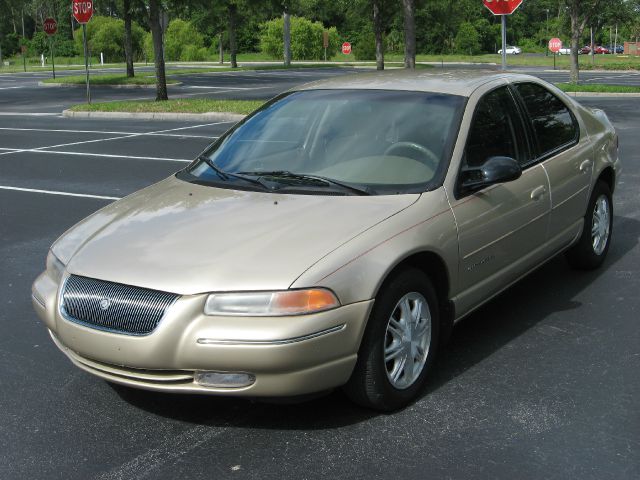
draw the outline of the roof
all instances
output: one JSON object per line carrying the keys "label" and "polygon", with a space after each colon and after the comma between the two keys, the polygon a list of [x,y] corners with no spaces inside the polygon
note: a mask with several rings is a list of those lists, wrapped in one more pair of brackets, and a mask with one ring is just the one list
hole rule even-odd
{"label": "roof", "polygon": [[339,76],[306,84],[296,87],[292,90],[337,89],[370,89],[416,91],[453,94],[468,97],[479,87],[489,82],[500,79],[530,79],[534,78],[527,75],[486,70],[423,70],[416,71],[412,70],[399,69],[389,71]]}

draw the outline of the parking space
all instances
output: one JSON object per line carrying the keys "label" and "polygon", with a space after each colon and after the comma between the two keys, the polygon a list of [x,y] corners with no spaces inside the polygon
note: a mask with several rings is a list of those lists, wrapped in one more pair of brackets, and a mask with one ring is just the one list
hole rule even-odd
{"label": "parking space", "polygon": [[[256,478],[407,478],[630,479],[640,477],[640,386],[637,373],[640,368],[640,299],[637,294],[640,284],[640,138],[636,135],[640,99],[580,99],[581,103],[604,109],[618,129],[625,172],[616,193],[613,243],[603,270],[579,274],[569,269],[560,256],[457,325],[426,392],[413,406],[391,415],[381,415],[352,406],[339,391],[307,402],[288,405],[243,400],[159,394],[116,387],[78,370],[55,348],[30,305],[30,283],[42,270],[49,245],[69,227],[108,203],[178,171],[232,124],[225,123],[169,122],[126,120],[77,120],[57,116],[0,115],[0,373],[0,479]],[[269,90],[250,90],[253,96]]]}

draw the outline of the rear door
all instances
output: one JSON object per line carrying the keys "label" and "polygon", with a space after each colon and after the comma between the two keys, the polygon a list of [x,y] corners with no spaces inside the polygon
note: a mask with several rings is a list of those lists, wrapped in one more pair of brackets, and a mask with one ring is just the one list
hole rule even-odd
{"label": "rear door", "polygon": [[550,208],[549,187],[546,174],[541,165],[533,162],[529,142],[524,123],[511,91],[506,85],[487,92],[477,103],[468,133],[460,171],[481,166],[489,158],[495,156],[506,156],[516,159],[523,168],[523,175],[515,181],[490,186],[473,193],[463,192],[459,173],[451,205],[458,225],[460,262],[459,283],[460,294],[456,299],[456,312],[462,314],[500,290],[523,274],[540,258],[540,251],[546,241],[548,216]]}
{"label": "rear door", "polygon": [[594,165],[592,147],[586,132],[582,136],[577,118],[563,101],[542,85],[531,82],[521,82],[513,85],[516,94],[521,100],[533,131],[535,148],[535,160],[543,165],[549,177],[551,192],[551,208],[549,228],[550,244],[557,248],[572,240],[576,234],[576,226],[585,214]]}

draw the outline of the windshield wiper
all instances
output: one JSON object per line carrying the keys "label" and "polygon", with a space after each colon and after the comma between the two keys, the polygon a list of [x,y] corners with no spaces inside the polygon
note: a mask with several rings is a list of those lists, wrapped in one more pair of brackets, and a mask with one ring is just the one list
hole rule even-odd
{"label": "windshield wiper", "polygon": [[239,179],[253,184],[259,186],[264,189],[271,189],[258,179],[247,177],[243,175],[235,173],[227,172],[219,168],[210,158],[205,155],[200,155],[198,159],[206,163],[222,180],[227,181],[231,178]]}
{"label": "windshield wiper", "polygon": [[251,175],[261,177],[270,177],[297,180],[305,183],[326,186],[337,186],[343,189],[348,190],[358,195],[370,195],[374,192],[369,189],[358,187],[332,179],[332,178],[322,176],[307,174],[300,174],[284,170],[278,170],[274,171],[256,171],[238,172],[242,175]]}

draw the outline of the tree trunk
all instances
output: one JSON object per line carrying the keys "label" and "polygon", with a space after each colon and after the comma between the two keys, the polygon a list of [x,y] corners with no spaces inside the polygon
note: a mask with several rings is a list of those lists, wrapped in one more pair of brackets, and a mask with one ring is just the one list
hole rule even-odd
{"label": "tree trunk", "polygon": [[288,68],[291,64],[291,46],[290,23],[290,14],[286,8],[283,15],[283,32],[284,54],[284,66]]}
{"label": "tree trunk", "polygon": [[237,5],[234,3],[230,3],[228,7],[229,33],[229,38],[230,60],[232,68],[237,68],[237,47],[236,36],[237,14]]}
{"label": "tree trunk", "polygon": [[132,40],[132,30],[131,5],[131,0],[123,0],[124,22],[124,44],[126,67],[126,73],[127,77],[134,77],[133,53]]}
{"label": "tree trunk", "polygon": [[416,45],[415,14],[415,4],[414,0],[402,0],[404,17],[404,68],[415,69]]}
{"label": "tree trunk", "polygon": [[149,24],[152,36],[154,51],[154,57],[156,77],[156,101],[168,100],[165,69],[162,35],[162,30],[160,22],[160,0],[150,0],[149,5]]}
{"label": "tree trunk", "polygon": [[381,9],[380,0],[373,0],[373,21],[376,49],[376,66],[377,70],[384,70],[384,56],[383,33],[383,26]]}

